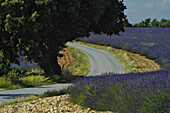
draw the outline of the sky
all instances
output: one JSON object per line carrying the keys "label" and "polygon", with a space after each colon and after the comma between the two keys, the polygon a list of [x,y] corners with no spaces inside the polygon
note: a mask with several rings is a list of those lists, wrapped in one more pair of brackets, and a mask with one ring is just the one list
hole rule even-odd
{"label": "sky", "polygon": [[125,10],[125,14],[126,14],[129,21],[129,22],[133,24],[141,22],[141,21],[147,19],[145,18],[149,18],[154,19],[155,18],[160,21],[162,18],[169,19],[170,19],[170,0],[124,0],[124,4],[126,5],[127,9]]}

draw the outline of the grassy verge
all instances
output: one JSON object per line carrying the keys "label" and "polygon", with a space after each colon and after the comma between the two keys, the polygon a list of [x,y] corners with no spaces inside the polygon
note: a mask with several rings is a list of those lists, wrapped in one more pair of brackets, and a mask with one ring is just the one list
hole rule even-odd
{"label": "grassy verge", "polygon": [[30,70],[26,72],[25,75],[18,73],[14,71],[9,72],[8,75],[0,77],[0,90],[4,90],[15,89],[29,87],[39,86],[43,85],[56,84],[56,82],[52,82],[49,78],[50,77],[46,77],[42,75],[41,76],[40,70]]}
{"label": "grassy verge", "polygon": [[88,74],[89,70],[89,64],[87,56],[82,52],[72,47],[68,46],[68,49],[71,53],[74,59],[74,61],[73,61],[71,69],[69,69],[69,72],[73,75],[78,75],[76,76],[82,75],[80,76],[84,75],[83,76]]}
{"label": "grassy verge", "polygon": [[123,52],[117,52],[113,51],[113,48],[106,46],[102,46],[88,43],[82,42],[74,41],[72,42],[76,43],[89,46],[94,48],[103,50],[109,52],[111,54],[117,59],[124,69],[126,73],[135,72],[139,72],[138,67],[135,61],[128,56],[127,53]]}

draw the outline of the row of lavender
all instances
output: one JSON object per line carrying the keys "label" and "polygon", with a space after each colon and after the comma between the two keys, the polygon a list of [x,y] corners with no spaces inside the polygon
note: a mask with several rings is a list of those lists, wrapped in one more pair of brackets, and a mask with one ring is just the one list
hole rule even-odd
{"label": "row of lavender", "polygon": [[69,88],[68,92],[71,96],[71,101],[77,104],[97,110],[102,111],[111,111],[123,113],[166,113],[170,112],[169,106],[170,108],[169,98],[170,94],[168,85],[170,70],[159,70],[159,71],[143,73],[138,73],[118,74],[110,73],[104,74],[100,76],[94,76],[82,78],[75,81],[73,86]]}
{"label": "row of lavender", "polygon": [[97,44],[108,45],[117,48],[121,48],[135,53],[139,53],[151,59],[153,59],[163,67],[166,68],[170,68],[170,28],[125,28],[125,32],[121,32],[119,36],[117,35],[108,36],[104,34],[100,35],[96,35],[92,33],[91,32],[91,36],[89,38],[83,37],[85,38],[80,38],[77,40],[93,43]]}
{"label": "row of lavender", "polygon": [[120,33],[120,36],[113,35],[111,36],[107,36],[104,34],[100,35],[96,35],[92,34],[89,38],[81,38],[77,40],[79,40],[99,44],[105,45],[109,45],[113,47],[126,49],[126,50],[134,52],[139,53],[157,61],[163,67],[167,70],[161,70],[153,72],[137,73],[117,74],[111,73],[107,73],[99,76],[93,77],[86,77],[75,81],[73,85],[69,88],[68,92],[71,96],[71,101],[77,104],[97,110],[111,111],[123,113],[139,113],[137,112],[146,113],[166,113],[170,112],[170,99],[169,84],[170,76],[169,78],[170,72],[170,54],[169,56],[170,48],[170,28],[125,28],[126,33]]}

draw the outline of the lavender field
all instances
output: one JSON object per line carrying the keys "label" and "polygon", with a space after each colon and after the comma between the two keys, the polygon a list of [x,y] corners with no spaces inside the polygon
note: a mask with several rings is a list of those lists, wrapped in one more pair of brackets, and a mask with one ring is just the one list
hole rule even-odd
{"label": "lavender field", "polygon": [[144,73],[137,73],[121,74],[117,74],[111,73],[105,74],[95,77],[94,76],[90,77],[86,77],[82,79],[77,80],[74,82],[74,86],[70,87],[69,92],[71,96],[71,101],[84,107],[88,107],[96,110],[103,111],[112,111],[122,113],[168,113],[170,105],[169,100],[170,91],[169,93],[168,83],[170,71],[166,70],[167,71],[163,70],[159,71]]}
{"label": "lavender field", "polygon": [[99,35],[92,34],[89,38],[84,37],[77,40],[87,42],[103,45],[107,45],[111,46],[115,48],[119,48],[124,49],[131,52],[138,53],[145,56],[150,59],[154,60],[161,65],[163,69],[158,71],[141,73],[133,73],[121,74],[107,73],[94,77],[87,77],[75,81],[73,86],[69,88],[69,93],[71,96],[71,101],[77,104],[79,104],[85,107],[89,107],[96,110],[111,111],[123,113],[166,113],[170,112],[170,101],[169,96],[170,98],[169,84],[170,76],[169,78],[170,72],[170,28],[125,28],[125,32],[120,34],[119,36],[114,35],[110,36],[106,36],[105,34]]}
{"label": "lavender field", "polygon": [[147,57],[148,58],[153,59],[158,63],[164,68],[168,68],[170,69],[170,28],[125,28],[125,32],[121,32],[119,36],[117,35],[108,36],[104,34],[98,35],[96,35],[92,33],[90,37],[89,38],[83,37],[85,38],[79,38],[78,40],[92,43],[104,45],[108,45],[117,48],[121,48],[127,50],[131,52],[138,53]]}

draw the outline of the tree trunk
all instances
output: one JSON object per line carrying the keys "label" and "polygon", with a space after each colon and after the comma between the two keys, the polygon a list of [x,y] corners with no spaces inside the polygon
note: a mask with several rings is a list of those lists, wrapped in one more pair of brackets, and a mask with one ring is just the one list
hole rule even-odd
{"label": "tree trunk", "polygon": [[57,60],[57,55],[49,55],[48,60],[48,65],[47,66],[48,70],[46,69],[47,76],[51,77],[50,78],[55,80],[59,78],[57,77],[61,77],[61,68],[58,63]]}
{"label": "tree trunk", "polygon": [[57,59],[57,55],[51,55],[50,57],[51,63],[51,67],[55,75],[56,74],[61,76],[61,68],[58,63]]}
{"label": "tree trunk", "polygon": [[44,52],[43,50],[43,58],[41,62],[42,63],[41,67],[44,69],[45,73],[46,76],[52,78],[50,79],[56,80],[60,77],[62,77],[61,68],[58,63],[57,58],[57,54],[50,54],[47,50],[47,48]]}

